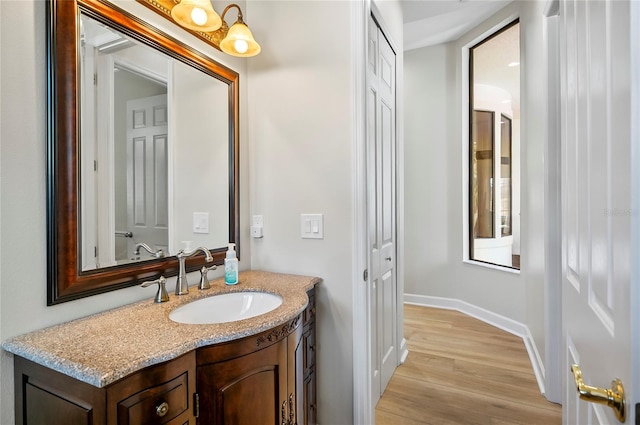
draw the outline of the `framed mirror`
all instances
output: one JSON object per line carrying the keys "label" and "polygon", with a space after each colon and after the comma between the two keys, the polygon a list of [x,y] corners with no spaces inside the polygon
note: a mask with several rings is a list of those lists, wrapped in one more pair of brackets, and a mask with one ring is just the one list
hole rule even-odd
{"label": "framed mirror", "polygon": [[[223,264],[227,242],[239,243],[239,205],[238,74],[118,7],[100,0],[49,0],[47,46],[48,66],[47,206],[48,306],[137,284],[163,275],[167,277],[177,274],[178,262],[175,256],[180,249],[189,251],[201,245],[209,248],[216,264]],[[187,272],[205,265],[203,254],[187,260]]]}

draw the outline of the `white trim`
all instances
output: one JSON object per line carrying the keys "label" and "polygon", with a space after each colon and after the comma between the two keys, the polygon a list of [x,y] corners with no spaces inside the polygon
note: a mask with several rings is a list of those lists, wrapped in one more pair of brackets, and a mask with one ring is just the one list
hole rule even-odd
{"label": "white trim", "polygon": [[354,230],[352,284],[353,357],[353,411],[354,425],[374,423],[375,418],[371,395],[371,378],[369,373],[371,369],[370,336],[370,328],[368,306],[368,283],[363,281],[363,272],[367,267],[367,258],[366,165],[366,59],[367,19],[370,12],[370,0],[362,2],[351,2],[352,88],[353,139],[352,164],[353,174],[352,178],[354,195],[352,207],[353,213],[352,221]]}
{"label": "white trim", "polygon": [[465,259],[464,258],[463,263],[482,267],[506,272],[519,275],[521,272],[520,270],[496,264],[479,261],[475,260]]}
{"label": "white trim", "polygon": [[[630,390],[631,397],[628,401],[629,406],[634,406],[639,402],[640,382],[640,363],[639,359],[640,353],[640,308],[638,307],[640,298],[640,261],[631,261],[630,303],[631,335],[630,353],[631,365],[631,385]],[[640,218],[637,213],[640,209],[640,166],[640,124],[637,119],[631,119],[630,139],[631,149],[631,211],[635,212],[631,216],[631,258],[636,258],[640,252]],[[640,71],[640,2],[630,2],[630,76],[637,76]],[[630,83],[630,117],[637,117],[640,112],[640,83],[637,78],[632,77]],[[632,409],[629,421],[638,421],[638,417]]]}
{"label": "white trim", "polygon": [[[544,176],[545,235],[544,240],[545,247],[544,302],[545,336],[545,364],[548,372],[545,376],[546,397],[551,402],[562,403],[562,327],[557,325],[562,323],[562,231],[561,186],[560,85],[559,45],[558,41],[559,17],[545,15],[549,17],[543,19],[543,52],[545,75],[545,86],[547,94],[546,137],[544,148]],[[557,0],[550,0],[544,13],[552,13],[551,3],[555,3],[559,7]]]}
{"label": "white trim", "polygon": [[400,344],[400,348],[399,352],[400,354],[400,358],[399,362],[400,364],[404,364],[405,363],[409,353],[406,340],[403,336],[401,343]]}
{"label": "white trim", "polygon": [[488,324],[522,338],[530,360],[541,394],[545,394],[545,368],[535,343],[528,327],[524,324],[461,300],[457,299],[411,294],[405,294],[405,304],[424,306],[458,311],[482,321]]}
{"label": "white trim", "polygon": [[113,65],[114,70],[117,69],[122,69],[141,77],[152,81],[160,85],[167,86],[169,80],[165,76],[153,71],[153,70],[142,67],[139,63],[134,62],[130,60],[117,55],[113,55],[114,60]]}

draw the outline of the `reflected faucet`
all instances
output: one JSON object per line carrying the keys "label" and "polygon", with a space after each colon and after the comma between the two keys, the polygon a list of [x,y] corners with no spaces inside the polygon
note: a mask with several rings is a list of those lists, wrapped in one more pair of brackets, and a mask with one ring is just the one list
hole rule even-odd
{"label": "reflected faucet", "polygon": [[160,258],[164,257],[164,253],[162,249],[159,249],[155,251],[145,243],[141,242],[137,243],[135,247],[134,254],[138,258],[140,254],[140,248],[142,248],[155,258]]}
{"label": "reflected faucet", "polygon": [[210,262],[213,261],[213,257],[208,249],[204,247],[199,247],[194,250],[190,252],[185,252],[182,248],[176,255],[179,262],[179,272],[175,290],[175,295],[183,295],[188,293],[188,284],[186,275],[185,264],[186,258],[190,257],[194,255],[199,251],[204,252],[206,262]]}

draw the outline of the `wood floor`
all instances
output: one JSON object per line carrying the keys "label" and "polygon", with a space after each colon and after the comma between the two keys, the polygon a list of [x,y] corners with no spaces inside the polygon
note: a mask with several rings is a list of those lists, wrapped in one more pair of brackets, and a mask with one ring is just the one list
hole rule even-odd
{"label": "wood floor", "polygon": [[522,339],[471,317],[455,311],[405,305],[405,332],[409,353],[406,363],[398,367],[376,408],[376,425],[397,425],[432,424],[437,425],[460,424],[469,425],[476,424],[499,425],[511,424],[544,425],[561,424],[561,407],[548,401],[541,395]]}

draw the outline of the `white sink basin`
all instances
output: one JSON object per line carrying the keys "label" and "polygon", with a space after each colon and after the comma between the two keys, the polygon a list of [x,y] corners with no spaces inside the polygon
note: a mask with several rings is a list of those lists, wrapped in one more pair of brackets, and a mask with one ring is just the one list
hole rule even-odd
{"label": "white sink basin", "polygon": [[191,302],[175,309],[169,315],[170,319],[175,322],[189,324],[211,324],[232,322],[258,316],[269,312],[279,307],[282,303],[282,297],[278,295],[261,292],[235,292],[217,295]]}

